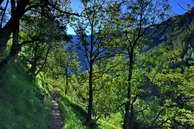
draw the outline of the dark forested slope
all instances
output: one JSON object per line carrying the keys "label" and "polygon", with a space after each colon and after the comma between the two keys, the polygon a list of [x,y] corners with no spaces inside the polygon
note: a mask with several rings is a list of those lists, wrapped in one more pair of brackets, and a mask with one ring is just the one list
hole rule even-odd
{"label": "dark forested slope", "polygon": [[[175,38],[176,39],[181,35],[184,33],[186,33],[185,40],[190,41],[192,41],[188,43],[192,43],[191,44],[194,49],[193,40],[193,34],[194,18],[194,8],[191,9],[191,10],[182,15],[179,15],[172,17],[165,21],[160,24],[151,26],[152,27],[148,27],[146,32],[145,34],[150,40],[147,42],[146,43],[147,47],[143,50],[148,50],[162,43],[165,43],[165,41]],[[151,43],[150,41],[151,39]]]}

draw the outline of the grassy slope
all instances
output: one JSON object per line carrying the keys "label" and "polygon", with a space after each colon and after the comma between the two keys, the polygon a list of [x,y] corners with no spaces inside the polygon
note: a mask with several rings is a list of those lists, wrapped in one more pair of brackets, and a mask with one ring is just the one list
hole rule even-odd
{"label": "grassy slope", "polygon": [[[44,90],[32,83],[31,79],[26,75],[23,69],[19,64],[12,64],[8,66],[6,71],[2,72],[4,73],[0,75],[0,129],[49,129],[51,122],[51,105],[49,97],[45,97],[44,104],[38,99],[37,94]],[[67,97],[61,96],[61,100],[59,104],[63,119],[65,123],[65,129],[88,129],[85,125],[86,118],[87,114],[82,108],[75,104],[70,101]]]}
{"label": "grassy slope", "polygon": [[45,98],[45,101],[43,105],[40,100],[36,97],[36,93],[40,93],[40,88],[39,88],[32,83],[20,66],[15,64],[12,64],[7,67],[6,73],[4,70],[4,73],[0,75],[0,129],[49,129],[49,125],[51,120],[50,112],[49,100]]}
{"label": "grassy slope", "polygon": [[[51,115],[50,117],[51,109],[51,104],[49,98],[45,98],[44,101],[44,105],[36,96],[36,94],[42,92],[40,91],[44,90],[32,83],[31,79],[27,76],[21,66],[17,64],[12,64],[7,67],[7,70],[3,72],[5,73],[0,75],[0,129],[49,129],[51,122]],[[87,129],[83,121],[85,121],[86,116],[86,112],[78,106],[74,104],[65,97],[61,96],[60,107],[60,111],[61,109],[63,119],[65,123],[64,127],[67,129]]]}
{"label": "grassy slope", "polygon": [[[86,111],[81,108],[81,107],[74,103],[69,100],[72,100],[67,97],[63,96],[61,96],[61,99],[59,104],[61,112],[62,112],[62,116],[65,124],[64,127],[66,129],[90,129],[85,126],[85,122],[87,117],[87,115]],[[104,119],[100,119],[98,122],[98,124],[95,124],[95,120],[93,129],[121,129],[121,125],[122,117],[118,112],[117,114],[113,114],[110,118]]]}
{"label": "grassy slope", "polygon": [[66,97],[62,96],[60,97],[61,99],[59,104],[62,115],[62,117],[64,121],[65,125],[64,126],[65,129],[88,129],[85,125],[84,123],[87,113],[80,107],[75,104],[74,104]]}

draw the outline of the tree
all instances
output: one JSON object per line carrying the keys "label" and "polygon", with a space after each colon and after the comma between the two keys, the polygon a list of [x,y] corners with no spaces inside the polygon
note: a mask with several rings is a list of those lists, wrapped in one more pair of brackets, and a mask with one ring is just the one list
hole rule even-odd
{"label": "tree", "polygon": [[[183,29],[181,33],[177,34],[179,38],[172,37],[170,32],[168,35],[168,40],[161,46],[147,54],[147,58],[152,57],[153,59],[147,62],[152,62],[153,67],[147,74],[152,83],[156,85],[160,90],[160,96],[158,96],[159,101],[160,99],[159,109],[161,109],[166,113],[162,113],[159,115],[155,126],[158,126],[162,128],[192,128],[192,124],[193,118],[190,117],[193,111],[192,100],[193,102],[193,95],[191,85],[193,78],[192,72],[190,72],[193,68],[193,48],[191,44],[192,40],[190,36],[191,36],[191,31],[193,27],[193,24],[187,24],[187,28],[183,28],[179,23],[179,18],[177,18],[177,23],[174,22],[172,25],[174,29],[173,32],[177,32]],[[146,62],[148,61],[143,61]]]}
{"label": "tree", "polygon": [[[149,83],[150,84],[152,84],[152,91],[156,93],[155,89],[156,91],[157,89],[157,94],[155,94],[156,101],[155,105],[158,107],[155,110],[157,115],[156,115],[155,119],[153,119],[151,125],[150,123],[150,128],[192,128],[192,124],[193,118],[191,118],[192,111],[193,107],[192,105],[193,97],[191,88],[192,78],[192,72],[189,71],[193,69],[192,66],[186,67],[185,66],[183,71],[182,66],[181,66],[174,68],[171,67],[172,64],[175,64],[180,61],[181,56],[180,55],[184,50],[178,46],[179,43],[175,40],[173,41],[166,42],[162,45],[154,50],[151,51],[146,54],[146,58],[144,58],[145,65],[152,64],[151,69],[148,68],[149,70],[146,75],[148,77]],[[171,46],[172,42],[176,43],[176,46]],[[189,80],[188,78],[189,75]],[[151,93],[150,96],[151,98]],[[154,111],[153,109],[152,112]]]}
{"label": "tree", "polygon": [[[2,23],[2,28],[0,28],[0,43],[1,41],[0,48],[0,56],[4,58],[0,61],[0,64],[1,68],[9,62],[10,60],[15,59],[15,58],[23,45],[33,42],[31,41],[26,41],[20,42],[19,39],[16,43],[16,41],[18,38],[18,33],[20,32],[19,25],[20,27],[20,22],[25,15],[29,15],[33,16],[33,10],[36,9],[43,15],[41,16],[47,17],[48,12],[56,18],[54,19],[61,19],[61,17],[60,16],[64,17],[71,15],[77,15],[78,17],[78,14],[70,13],[65,6],[61,6],[67,4],[65,1],[65,4],[60,4],[60,1],[51,1],[45,0],[47,1],[42,1],[36,0],[38,1],[21,0],[17,1],[13,0],[8,0],[11,4],[11,15],[10,19],[6,20],[4,15],[2,15],[1,19]],[[8,42],[11,37],[12,33],[13,35],[14,41],[11,48],[9,53],[7,56],[5,55],[4,54],[8,45]],[[6,4],[5,6],[4,13],[8,10]],[[2,0],[0,4],[3,6],[4,0]],[[59,14],[60,11],[60,15]]]}
{"label": "tree", "polygon": [[[128,77],[127,90],[126,97],[127,99],[124,105],[125,105],[125,111],[123,129],[132,129],[136,126],[134,124],[135,120],[135,116],[134,105],[137,99],[138,95],[137,93],[136,95],[134,89],[136,89],[133,83],[133,79],[135,70],[135,66],[138,56],[138,54],[142,48],[143,44],[143,40],[145,40],[145,34],[147,31],[149,27],[147,26],[151,26],[160,22],[161,18],[165,18],[165,12],[168,6],[166,1],[162,1],[157,3],[157,1],[138,0],[136,1],[127,1],[115,2],[114,4],[110,5],[110,16],[109,14],[110,23],[114,23],[108,27],[110,27],[113,30],[112,33],[114,37],[112,41],[116,45],[112,44],[118,51],[121,50],[123,51],[120,53],[125,55],[128,62]],[[126,7],[126,10],[124,10],[124,14],[120,7]],[[115,37],[119,37],[116,40]]]}
{"label": "tree", "polygon": [[87,110],[88,112],[87,123],[90,127],[92,125],[91,121],[92,119],[93,109],[93,105],[94,97],[93,99],[94,93],[94,67],[95,63],[105,56],[107,56],[107,52],[104,51],[103,46],[105,45],[106,35],[107,34],[102,34],[103,24],[103,14],[104,10],[103,9],[106,5],[105,1],[103,0],[94,0],[90,1],[82,1],[84,8],[82,13],[82,17],[76,20],[75,24],[74,25],[75,30],[79,36],[81,44],[82,45],[79,45],[81,50],[84,51],[84,55],[86,60],[86,68],[88,71],[88,105]]}
{"label": "tree", "polygon": [[[1,43],[0,48],[1,54],[0,56],[2,56],[2,51],[3,53],[6,47],[7,43],[7,42],[9,39],[12,32],[13,34],[15,30],[19,30],[17,29],[18,27],[19,21],[25,12],[25,9],[29,3],[29,0],[18,1],[17,3],[17,7],[15,7],[16,5],[15,1],[13,0],[11,2],[11,7],[12,9],[11,16],[10,20],[6,23],[4,27],[0,29],[0,41]],[[3,20],[4,17],[3,16],[1,20]],[[3,0],[1,2],[2,5],[3,1]]]}
{"label": "tree", "polygon": [[[67,40],[70,39],[66,34],[66,26],[67,22],[59,22],[59,18],[63,18],[62,17],[58,17],[52,14],[52,11],[48,8],[44,9],[44,11],[38,10],[38,9],[33,11],[32,10],[30,15],[25,15],[22,19],[23,21],[21,25],[22,29],[21,33],[21,39],[19,40],[28,40],[32,42],[30,43],[29,43],[24,46],[22,46],[22,49],[19,56],[23,58],[23,62],[25,62],[28,70],[28,72],[31,76],[35,80],[37,74],[42,71],[42,70],[45,66],[46,65],[48,56],[51,50],[56,48],[63,47],[63,43]],[[63,17],[64,20],[69,20],[65,18],[67,17]],[[31,13],[32,14],[34,15],[32,17]]]}
{"label": "tree", "polygon": [[62,91],[64,95],[72,95],[71,89],[73,86],[73,84],[69,85],[70,82],[71,84],[71,78],[72,76],[77,74],[77,73],[80,69],[78,58],[75,52],[74,54],[73,51],[67,51],[67,50],[60,47],[56,47],[52,49],[48,56],[48,59],[44,69],[43,70],[40,77],[44,84],[47,84],[51,86],[52,88],[50,89],[58,89]]}

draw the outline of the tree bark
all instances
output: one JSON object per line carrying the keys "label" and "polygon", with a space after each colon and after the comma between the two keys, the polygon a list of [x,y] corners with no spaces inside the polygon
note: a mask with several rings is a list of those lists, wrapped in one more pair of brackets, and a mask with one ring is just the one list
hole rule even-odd
{"label": "tree bark", "polygon": [[87,121],[89,125],[90,128],[92,128],[92,124],[91,122],[92,118],[93,104],[93,62],[94,64],[93,55],[93,46],[94,48],[93,44],[94,46],[93,41],[93,29],[94,25],[93,22],[89,24],[91,24],[91,30],[90,43],[90,47],[89,62],[89,69],[90,67],[89,72],[89,91],[88,106],[88,116]]}
{"label": "tree bark", "polygon": [[131,98],[132,92],[131,94],[132,87],[131,89],[132,85],[131,82],[133,73],[134,57],[134,47],[132,46],[129,52],[129,49],[128,52],[129,60],[128,75],[128,86],[127,95],[127,99],[128,99],[125,105],[125,111],[124,120],[123,129],[133,129],[133,127],[134,125],[133,126],[134,120],[133,122],[134,116],[133,106],[132,103],[133,105]]}
{"label": "tree bark", "polygon": [[[12,44],[9,55],[4,59],[0,62],[0,72],[4,67],[4,66],[8,64],[11,60],[13,60],[18,53],[20,51],[21,47],[18,42],[19,38],[19,30],[20,22],[18,18],[17,20],[15,20],[13,28],[12,27],[13,31],[12,29],[13,35],[13,39]],[[13,3],[14,5],[12,5],[11,14],[13,18],[14,16],[14,12],[13,10],[15,9],[15,3]],[[2,52],[1,50],[0,52]]]}
{"label": "tree bark", "polygon": [[65,70],[65,72],[66,76],[65,74],[66,81],[65,94],[66,96],[68,92],[68,86],[69,88],[68,84],[69,86],[68,81],[68,65],[67,63]]}
{"label": "tree bark", "polygon": [[92,78],[93,72],[93,67],[91,63],[90,63],[89,78],[89,92],[88,107],[88,116],[87,121],[89,125],[91,124],[92,116],[93,102],[93,76]]}

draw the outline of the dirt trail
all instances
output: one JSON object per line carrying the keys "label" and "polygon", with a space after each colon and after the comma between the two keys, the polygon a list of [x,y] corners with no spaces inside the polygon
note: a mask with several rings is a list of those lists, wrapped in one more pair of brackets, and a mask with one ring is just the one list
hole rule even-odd
{"label": "dirt trail", "polygon": [[53,104],[52,109],[52,125],[51,129],[64,129],[63,126],[64,124],[61,118],[61,116],[58,103],[56,100],[52,100],[52,106]]}

